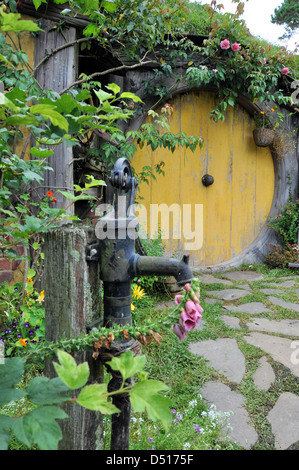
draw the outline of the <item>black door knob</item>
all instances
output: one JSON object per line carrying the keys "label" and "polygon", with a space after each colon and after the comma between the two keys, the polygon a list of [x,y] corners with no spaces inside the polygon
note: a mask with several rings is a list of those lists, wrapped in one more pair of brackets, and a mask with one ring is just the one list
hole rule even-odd
{"label": "black door knob", "polygon": [[208,186],[212,185],[214,183],[214,179],[213,176],[207,174],[202,177],[202,184],[207,187]]}

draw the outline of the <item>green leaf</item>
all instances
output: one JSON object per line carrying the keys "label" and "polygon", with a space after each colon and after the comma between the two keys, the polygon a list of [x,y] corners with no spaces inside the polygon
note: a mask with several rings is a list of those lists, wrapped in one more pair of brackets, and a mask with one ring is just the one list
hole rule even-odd
{"label": "green leaf", "polygon": [[107,398],[107,384],[92,384],[85,387],[81,390],[79,395],[77,399],[77,403],[78,403],[82,406],[91,410],[97,410],[104,414],[111,414],[119,412],[119,409],[112,404]]}
{"label": "green leaf", "polygon": [[117,7],[117,6],[115,1],[114,1],[105,0],[101,1],[101,7],[102,7],[107,11],[111,13],[114,13]]}
{"label": "green leaf", "polygon": [[21,381],[24,371],[24,364],[21,358],[14,357],[16,358],[5,358],[4,364],[0,364],[0,406],[7,403],[11,401],[15,401],[21,398],[25,395],[25,392],[13,387]]}
{"label": "green leaf", "polygon": [[56,191],[60,193],[69,200],[74,200],[75,196],[71,193],[64,191],[57,190],[59,191]]}
{"label": "green leaf", "polygon": [[123,92],[120,96],[120,98],[126,98],[131,99],[135,102],[142,102],[142,100],[137,96],[133,93],[129,92]]}
{"label": "green leaf", "polygon": [[0,29],[5,32],[10,31],[18,32],[21,31],[43,31],[39,28],[37,24],[30,20],[20,20],[21,15],[17,13],[4,13],[1,9],[0,12],[0,18],[1,16],[0,25]]}
{"label": "green leaf", "polygon": [[58,442],[62,439],[62,434],[59,424],[54,420],[67,418],[68,416],[63,410],[55,406],[43,406],[35,409],[23,416],[14,420],[12,427],[12,430],[18,440],[29,447],[33,444],[37,444],[40,450],[57,450]]}
{"label": "green leaf", "polygon": [[0,450],[7,450],[8,448],[9,441],[11,436],[11,432],[9,430],[11,427],[13,423],[13,418],[4,415],[0,415]]}
{"label": "green leaf", "polygon": [[50,379],[46,377],[37,377],[32,379],[27,389],[28,400],[33,403],[39,405],[49,405],[58,403],[62,403],[69,400],[69,394],[67,393],[69,389],[62,381],[59,377],[54,378]]}
{"label": "green leaf", "polygon": [[3,105],[15,112],[18,112],[19,110],[19,108],[10,100],[2,93],[0,91],[0,105]]}
{"label": "green leaf", "polygon": [[68,130],[68,123],[66,119],[60,113],[56,111],[56,107],[52,105],[48,104],[37,104],[39,105],[34,105],[30,107],[30,113],[34,114],[38,114],[42,115],[45,119],[50,119],[53,125],[57,126],[67,132]]}
{"label": "green leaf", "polygon": [[100,102],[101,103],[102,103],[108,99],[111,98],[113,98],[113,95],[104,91],[100,89],[101,90],[95,90],[94,92],[98,98]]}
{"label": "green leaf", "polygon": [[54,153],[53,150],[51,150],[44,148],[39,148],[33,147],[30,149],[30,153],[36,158],[47,158],[51,156]]}
{"label": "green leaf", "polygon": [[69,354],[64,351],[58,351],[57,355],[60,363],[61,364],[53,363],[56,371],[59,376],[64,383],[71,389],[77,389],[83,387],[86,383],[88,379],[89,373],[89,367],[87,362],[77,365],[75,359]]}
{"label": "green leaf", "polygon": [[155,422],[159,419],[162,423],[164,428],[167,429],[171,420],[171,413],[170,411],[171,403],[169,399],[159,394],[159,392],[167,390],[167,386],[161,382],[153,380],[146,380],[137,383],[130,393],[130,398],[134,411],[139,412],[147,411],[149,419]]}
{"label": "green leaf", "polygon": [[114,83],[109,83],[111,84],[108,84],[106,88],[112,91],[115,95],[119,93],[121,89],[118,85]]}
{"label": "green leaf", "polygon": [[139,372],[143,369],[146,361],[146,356],[134,356],[132,351],[128,350],[123,354],[119,357],[115,357],[109,362],[109,366],[114,370],[116,370],[120,372],[124,380],[133,376]]}

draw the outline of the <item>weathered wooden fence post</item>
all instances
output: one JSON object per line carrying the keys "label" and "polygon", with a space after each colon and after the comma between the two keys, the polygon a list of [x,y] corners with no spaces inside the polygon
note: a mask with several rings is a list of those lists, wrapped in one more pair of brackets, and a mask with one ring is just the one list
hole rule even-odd
{"label": "weathered wooden fence post", "polygon": [[[45,318],[46,340],[53,341],[66,337],[73,338],[88,330],[86,328],[99,320],[102,312],[101,301],[101,287],[99,273],[99,263],[91,261],[86,261],[86,246],[94,241],[94,228],[83,226],[64,225],[48,232],[45,237],[45,268],[44,275],[45,297]],[[61,421],[60,425],[63,433],[63,438],[59,444],[59,450],[94,450],[102,448],[102,419],[100,413],[83,408],[75,403],[62,406],[70,418]],[[90,367],[90,374],[89,383],[99,383],[103,381],[103,367],[99,359],[92,359],[92,351],[86,351],[75,354],[75,359],[81,363],[87,361]],[[46,376],[51,377],[56,376],[51,360],[46,364]]]}

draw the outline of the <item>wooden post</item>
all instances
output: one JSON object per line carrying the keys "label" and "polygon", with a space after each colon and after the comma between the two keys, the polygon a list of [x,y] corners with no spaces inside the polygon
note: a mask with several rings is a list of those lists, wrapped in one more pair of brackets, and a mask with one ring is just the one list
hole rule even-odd
{"label": "wooden post", "polygon": [[[54,54],[39,67],[37,69],[35,77],[41,86],[45,89],[59,92],[75,81],[77,69],[77,46],[72,46],[61,50]],[[55,171],[46,171],[44,177],[44,188],[39,188],[38,193],[39,197],[43,197],[49,189],[54,192],[56,189],[65,190],[69,189],[73,191],[73,151],[63,143],[55,148],[54,153],[48,160],[49,165]],[[76,39],[76,29],[73,27],[64,28],[61,34],[57,29],[57,23],[50,20],[43,19],[43,23],[42,27],[44,31],[39,34],[35,41],[34,61],[36,67],[42,59],[58,47],[63,45]],[[55,193],[56,202],[54,207],[65,208],[68,202],[60,193]]]}
{"label": "wooden post", "polygon": [[[45,237],[45,270],[44,274],[45,296],[45,318],[46,340],[55,341],[63,337],[73,338],[87,331],[87,327],[98,321],[102,313],[101,300],[101,287],[99,273],[99,263],[92,261],[86,261],[86,246],[95,240],[94,229],[90,227],[65,225],[48,232]],[[76,404],[67,404],[62,407],[70,417],[63,420],[60,423],[64,438],[59,443],[59,450],[94,450],[102,448],[102,421],[100,413],[88,410]],[[89,383],[103,383],[103,367],[101,362],[92,358],[92,350],[75,354],[76,361],[80,363],[87,361],[90,367],[90,374]],[[46,376],[51,377],[56,376],[51,360],[46,365]]]}

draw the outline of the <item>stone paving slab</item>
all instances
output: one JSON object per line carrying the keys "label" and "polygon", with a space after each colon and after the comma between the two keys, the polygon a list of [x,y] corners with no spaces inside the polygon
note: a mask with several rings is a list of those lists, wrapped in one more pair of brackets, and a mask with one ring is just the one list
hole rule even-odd
{"label": "stone paving slab", "polygon": [[230,280],[240,281],[242,280],[250,282],[259,280],[263,280],[264,278],[263,274],[258,273],[253,271],[234,271],[223,274],[223,278],[224,277]]}
{"label": "stone paving slab", "polygon": [[225,279],[218,279],[211,275],[199,275],[201,276],[197,276],[200,281],[205,284],[216,284],[214,283],[228,285],[233,285],[233,282],[230,281]]}
{"label": "stone paving slab", "polygon": [[272,288],[263,288],[259,290],[261,291],[259,292],[261,292],[267,295],[278,294],[284,293],[284,290]]}
{"label": "stone paving slab", "polygon": [[266,334],[253,332],[248,335],[245,335],[244,338],[248,343],[261,349],[271,355],[271,356],[275,361],[279,362],[285,366],[290,369],[291,373],[297,377],[299,377],[299,362],[296,357],[296,347],[298,348],[298,344],[296,345],[298,342],[291,340],[287,338],[283,338],[276,336]]}
{"label": "stone paving slab", "polygon": [[204,302],[210,304],[215,304],[219,302],[221,302],[221,300],[219,299],[206,298],[205,300],[204,298]]}
{"label": "stone paving slab", "polygon": [[278,399],[275,405],[269,413],[267,418],[271,425],[275,438],[275,445],[277,450],[286,450],[293,444],[299,441],[299,397],[293,393],[285,392]]}
{"label": "stone paving slab", "polygon": [[275,381],[275,374],[273,370],[266,357],[264,356],[259,360],[260,366],[255,372],[252,377],[254,382],[256,386],[259,390],[265,390],[267,391]]}
{"label": "stone paving slab", "polygon": [[280,306],[286,309],[292,310],[298,312],[299,312],[299,304],[294,303],[285,301],[284,300],[277,297],[270,296],[268,299],[272,304]]}
{"label": "stone paving slab", "polygon": [[241,328],[240,324],[240,320],[238,318],[229,316],[227,315],[222,315],[221,319],[226,323],[229,327],[239,329]]}
{"label": "stone paving slab", "polygon": [[191,353],[203,356],[203,357],[209,361],[211,367],[217,370],[228,378],[231,382],[240,383],[245,373],[245,357],[238,347],[236,339],[226,338],[220,338],[216,340],[208,340],[192,343],[188,346]]}
{"label": "stone paving slab", "polygon": [[228,310],[232,312],[243,313],[254,314],[258,314],[270,312],[272,311],[266,307],[262,302],[250,302],[252,303],[247,303],[237,306],[229,305],[223,306],[223,309]]}
{"label": "stone paving slab", "polygon": [[294,286],[295,285],[295,281],[293,280],[288,280],[282,283],[267,283],[268,286],[273,287],[277,287],[290,288]]}
{"label": "stone paving slab", "polygon": [[253,318],[248,324],[247,322],[247,327],[251,330],[268,332],[269,333],[276,333],[282,335],[299,337],[299,320],[287,319],[278,320],[278,321],[266,319],[267,318]]}
{"label": "stone paving slab", "polygon": [[223,289],[225,290],[213,291],[207,291],[208,295],[211,295],[216,297],[222,300],[235,300],[250,294],[250,292],[245,290],[237,289]]}
{"label": "stone paving slab", "polygon": [[225,427],[229,439],[248,450],[258,441],[258,435],[254,428],[250,425],[248,413],[244,406],[245,404],[245,398],[239,393],[233,391],[226,385],[219,382],[208,382],[203,388],[201,392],[204,399],[216,406],[216,411],[220,411],[224,413],[229,412],[234,413],[229,417],[227,425]]}

